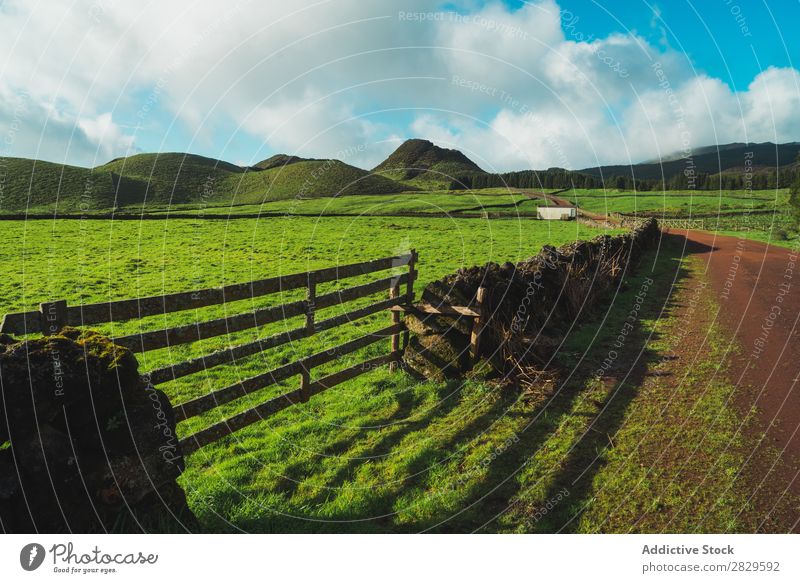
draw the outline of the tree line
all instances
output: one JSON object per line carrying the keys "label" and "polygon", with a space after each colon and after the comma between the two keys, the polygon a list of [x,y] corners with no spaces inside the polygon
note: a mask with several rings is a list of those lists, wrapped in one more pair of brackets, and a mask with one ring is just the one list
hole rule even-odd
{"label": "tree line", "polygon": [[719,174],[697,173],[693,175],[678,174],[665,179],[635,179],[630,176],[618,176],[602,177],[556,168],[552,168],[544,171],[528,170],[500,174],[478,173],[461,176],[451,181],[450,190],[459,190],[489,188],[556,189],[584,188],[589,189],[616,189],[642,191],[683,190],[765,190],[779,188],[790,188],[800,180],[800,171],[795,167],[755,171],[747,174]]}

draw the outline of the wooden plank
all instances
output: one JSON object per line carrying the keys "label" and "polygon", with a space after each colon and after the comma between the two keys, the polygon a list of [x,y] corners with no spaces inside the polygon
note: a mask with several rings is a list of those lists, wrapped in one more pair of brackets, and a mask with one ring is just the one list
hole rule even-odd
{"label": "wooden plank", "polygon": [[[268,349],[280,346],[289,342],[303,339],[311,335],[305,326],[240,345],[216,351],[206,355],[151,371],[145,374],[154,385],[176,379],[224,364],[234,363],[238,359],[253,355]],[[393,307],[405,299],[403,298],[383,300],[358,309],[323,320],[315,322],[315,331],[317,332],[337,327]]]}
{"label": "wooden plank", "polygon": [[393,353],[374,358],[329,375],[317,381],[310,383],[306,380],[306,385],[300,388],[269,400],[255,407],[226,419],[181,440],[180,444],[183,455],[188,455],[202,447],[227,436],[254,423],[265,419],[293,405],[307,401],[311,397],[337,385],[375,369],[380,366],[395,361],[400,357],[399,353]]}
{"label": "wooden plank", "polygon": [[[395,353],[399,352],[400,346],[400,333],[391,336],[390,351],[391,353]],[[400,285],[393,285],[389,290],[389,298],[398,298],[400,293]],[[396,311],[391,311],[391,318],[392,324],[400,324],[401,320],[400,313]],[[397,362],[393,361],[390,365],[390,371],[395,373],[397,366]]]}
{"label": "wooden plank", "polygon": [[442,305],[437,307],[427,303],[408,306],[410,305],[400,305],[390,309],[394,312],[401,312],[414,313],[426,315],[434,315],[450,317],[457,317],[462,316],[475,318],[479,317],[479,313],[469,307],[459,306]]}
{"label": "wooden plank", "polygon": [[265,325],[305,314],[306,310],[306,301],[303,300],[260,309],[255,311],[223,318],[171,328],[114,338],[112,342],[128,348],[134,352],[146,352],[152,350],[189,343]]}
{"label": "wooden plank", "polygon": [[315,301],[317,309],[326,308],[385,291],[389,286],[405,284],[408,280],[409,276],[408,272],[400,275],[385,278],[360,285],[349,287],[322,295],[316,297]]}
{"label": "wooden plank", "polygon": [[177,421],[181,421],[203,413],[219,405],[232,401],[296,375],[302,372],[340,358],[345,355],[370,345],[401,330],[405,327],[401,324],[390,326],[334,347],[253,377],[246,379],[234,384],[178,405],[174,407]]}
{"label": "wooden plank", "polygon": [[480,356],[481,340],[482,335],[485,325],[485,309],[484,305],[486,293],[486,288],[481,286],[477,290],[475,302],[479,316],[473,320],[473,324],[470,343],[471,349],[471,358],[473,364],[477,362]]}
{"label": "wooden plank", "polygon": [[67,320],[69,325],[88,325],[109,322],[115,322],[233,302],[305,287],[311,275],[317,284],[340,280],[407,265],[412,259],[411,254],[397,256],[333,267],[302,273],[293,274],[220,287],[148,297],[74,306],[67,309]]}
{"label": "wooden plank", "polygon": [[287,343],[305,338],[310,335],[306,327],[294,329],[251,342],[217,351],[206,355],[150,371],[144,375],[155,385],[166,382],[218,366],[225,364],[234,364],[237,359],[244,358]]}

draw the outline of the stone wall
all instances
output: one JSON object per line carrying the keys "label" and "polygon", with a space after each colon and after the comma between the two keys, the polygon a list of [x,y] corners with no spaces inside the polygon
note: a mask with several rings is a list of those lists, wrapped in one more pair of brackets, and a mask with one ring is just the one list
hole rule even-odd
{"label": "stone wall", "polygon": [[[523,360],[545,362],[550,358],[569,328],[620,283],[620,278],[639,258],[642,252],[656,243],[660,235],[656,221],[651,219],[637,224],[629,233],[616,236],[601,235],[589,241],[578,242],[558,248],[545,246],[541,253],[521,263],[490,264],[461,270],[427,286],[422,295],[422,300],[436,306],[444,304],[474,307],[478,287],[486,288],[484,306],[489,316],[482,340],[481,354],[502,371]],[[424,318],[409,317],[407,321],[415,336],[406,353],[406,360],[409,365],[429,377],[456,377],[469,367],[469,341],[471,318],[454,319],[429,316]]]}

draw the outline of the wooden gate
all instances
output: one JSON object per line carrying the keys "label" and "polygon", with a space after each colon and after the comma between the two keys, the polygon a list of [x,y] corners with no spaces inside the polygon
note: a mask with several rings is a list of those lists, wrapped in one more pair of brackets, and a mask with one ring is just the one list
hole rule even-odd
{"label": "wooden gate", "polygon": [[[17,335],[54,334],[66,326],[83,326],[132,320],[255,298],[292,290],[307,289],[305,299],[222,318],[113,338],[115,343],[137,353],[187,344],[305,315],[303,326],[150,371],[142,376],[146,382],[156,385],[221,365],[234,363],[239,359],[338,327],[382,311],[413,304],[418,254],[413,250],[408,254],[220,287],[163,295],[84,305],[70,306],[64,300],[42,303],[39,310],[4,315],[0,332]],[[300,376],[299,387],[199,431],[181,440],[182,451],[187,454],[295,404],[306,402],[315,395],[385,364],[396,369],[408,340],[407,331],[398,310],[391,312],[391,325],[371,333],[286,364],[174,406],[178,423],[295,376]],[[315,380],[310,377],[313,369],[382,340],[390,339],[387,353]],[[398,268],[407,267],[405,272],[319,295],[317,285]],[[388,290],[388,298],[323,320],[316,320],[317,311],[367,297]],[[401,335],[406,340],[401,347]]]}

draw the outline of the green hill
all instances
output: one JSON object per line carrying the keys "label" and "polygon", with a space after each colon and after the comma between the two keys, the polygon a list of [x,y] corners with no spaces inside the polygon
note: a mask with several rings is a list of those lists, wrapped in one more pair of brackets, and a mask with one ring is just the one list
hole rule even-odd
{"label": "green hill", "polygon": [[307,198],[342,195],[396,193],[410,188],[388,178],[370,173],[337,160],[308,160],[280,154],[247,169],[227,162],[190,154],[168,153],[164,154],[141,154],[115,160],[92,169],[18,158],[0,158],[0,213],[53,212],[68,213],[117,209],[163,208],[169,206],[225,206],[233,204],[253,204],[296,197]]}
{"label": "green hill", "polygon": [[77,212],[81,210],[96,210],[114,207],[115,188],[113,177],[110,172],[34,160],[14,158],[0,158],[0,212],[48,212],[57,208]]}
{"label": "green hill", "polygon": [[329,196],[365,194],[389,194],[411,189],[407,186],[380,175],[373,174],[337,160],[304,160],[256,172],[248,172],[238,180],[235,180],[236,204],[258,203],[268,200],[281,200],[295,197],[310,198]]}
{"label": "green hill", "polygon": [[302,158],[297,156],[282,154],[277,154],[256,164],[252,167],[255,169],[267,170],[276,167],[289,165],[297,162],[310,161],[311,159]]}
{"label": "green hill", "polygon": [[462,176],[477,173],[483,173],[483,170],[458,150],[441,148],[427,140],[417,139],[410,139],[401,144],[387,159],[372,170],[392,180],[405,181],[411,184],[428,188],[447,188],[453,180]]}

